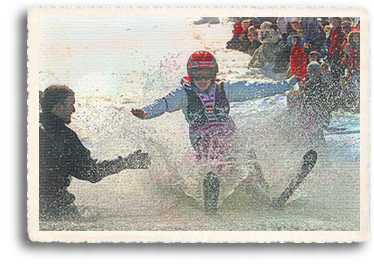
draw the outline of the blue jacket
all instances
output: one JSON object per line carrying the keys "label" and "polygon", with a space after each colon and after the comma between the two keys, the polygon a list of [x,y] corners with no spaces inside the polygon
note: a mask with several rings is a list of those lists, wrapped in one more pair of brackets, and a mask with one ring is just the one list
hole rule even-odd
{"label": "blue jacket", "polygon": [[[240,81],[234,83],[226,82],[223,84],[225,95],[229,102],[238,102],[256,99],[283,93],[292,88],[297,82],[297,78],[294,76],[287,80],[278,82],[258,81],[254,82]],[[173,112],[178,110],[182,110],[185,116],[187,122],[190,122],[187,111],[188,101],[188,97],[184,87],[179,87],[164,97],[156,100],[151,104],[141,109],[148,113],[143,119],[149,119],[157,117],[167,112]],[[218,84],[214,83],[215,87]],[[208,89],[210,91],[212,87]]]}
{"label": "blue jacket", "polygon": [[[236,126],[229,115],[229,102],[237,102],[255,99],[283,93],[292,88],[298,82],[295,76],[285,81],[277,82],[255,82],[239,81],[232,84],[230,82],[218,84],[214,83],[208,88],[207,93],[202,92],[207,98],[215,87],[216,89],[216,99],[219,99],[215,102],[214,111],[219,123],[234,127]],[[190,102],[191,100],[195,101],[199,101],[195,92],[191,88],[181,87],[169,93],[166,97],[158,99],[152,104],[141,109],[148,113],[143,119],[149,119],[160,116],[166,112],[173,112],[182,109],[186,120],[190,124],[189,136],[191,143],[194,148],[198,145],[199,137],[199,125],[201,129],[206,125],[210,126],[211,124],[206,117],[206,113],[201,104]]]}
{"label": "blue jacket", "polygon": [[317,17],[304,17],[302,18],[303,36],[303,42],[309,44],[312,39],[321,37],[320,36],[320,32],[318,28],[319,23],[318,25]]}

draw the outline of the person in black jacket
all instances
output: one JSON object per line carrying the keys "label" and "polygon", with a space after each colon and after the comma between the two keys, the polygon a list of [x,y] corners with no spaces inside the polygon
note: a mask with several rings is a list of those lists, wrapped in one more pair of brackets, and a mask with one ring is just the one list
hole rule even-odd
{"label": "person in black jacket", "polygon": [[315,61],[308,64],[306,81],[301,87],[301,91],[303,98],[303,121],[304,125],[310,122],[309,130],[315,135],[316,139],[320,143],[325,143],[324,132],[328,127],[331,119],[331,114],[334,108],[336,97],[336,88],[323,78],[321,71],[321,65]]}
{"label": "person in black jacket", "polygon": [[69,87],[61,85],[52,85],[45,90],[41,98],[41,109],[39,129],[39,213],[40,219],[57,218],[65,216],[73,216],[78,214],[78,210],[74,203],[75,196],[66,190],[71,181],[71,176],[94,183],[98,182],[108,175],[116,174],[125,169],[146,169],[150,164],[150,160],[147,153],[143,153],[139,150],[131,154],[125,158],[119,157],[115,160],[111,160],[98,162],[90,157],[90,151],[85,148],[75,132],[66,125],[71,123],[71,116],[75,111],[74,103],[75,103],[74,93]]}
{"label": "person in black jacket", "polygon": [[253,56],[253,55],[257,48],[261,46],[262,44],[258,39],[258,34],[257,30],[254,26],[250,26],[248,30],[248,34],[247,36],[249,41],[248,42],[246,47],[244,47],[244,52],[248,53],[249,55]]}
{"label": "person in black jacket", "polygon": [[250,24],[251,23],[247,20],[244,20],[240,23],[242,23],[242,26],[243,30],[241,34],[238,39],[239,39],[239,43],[238,50],[242,52],[245,52],[247,49],[249,43],[248,34],[249,31],[248,31]]}

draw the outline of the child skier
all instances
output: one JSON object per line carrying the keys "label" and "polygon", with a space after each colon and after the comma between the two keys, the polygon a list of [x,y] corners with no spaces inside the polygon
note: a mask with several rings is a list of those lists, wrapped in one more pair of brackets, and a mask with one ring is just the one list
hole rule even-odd
{"label": "child skier", "polygon": [[[167,112],[173,112],[182,109],[186,120],[189,125],[189,131],[190,141],[196,154],[197,160],[210,161],[214,160],[222,161],[231,148],[235,132],[235,124],[229,114],[230,110],[230,102],[237,102],[270,96],[282,93],[292,88],[298,81],[295,75],[288,80],[280,82],[255,82],[239,81],[231,84],[227,82],[216,83],[216,78],[218,71],[218,66],[215,58],[210,52],[204,51],[197,51],[190,56],[187,63],[187,69],[189,84],[185,83],[182,87],[178,88],[162,98],[157,100],[152,104],[140,109],[132,109],[132,114],[141,119],[149,119],[157,117]],[[205,209],[209,211],[215,211],[217,208],[217,203],[219,184],[218,178],[211,172],[204,180],[204,197]]]}

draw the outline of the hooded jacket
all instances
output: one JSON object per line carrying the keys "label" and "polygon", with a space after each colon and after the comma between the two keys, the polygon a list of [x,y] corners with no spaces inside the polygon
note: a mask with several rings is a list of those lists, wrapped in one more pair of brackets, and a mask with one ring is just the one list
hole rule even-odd
{"label": "hooded jacket", "polygon": [[342,45],[344,41],[344,34],[342,31],[340,26],[332,31],[330,38],[330,49],[329,51],[330,55],[340,55],[340,54],[342,50]]}
{"label": "hooded jacket", "polygon": [[233,34],[241,35],[243,31],[243,26],[242,28],[241,22],[237,22],[239,23],[235,23],[234,27],[234,31]]}
{"label": "hooded jacket", "polygon": [[306,58],[303,47],[299,44],[295,44],[297,45],[293,45],[292,50],[291,48],[290,63],[292,75],[296,75],[297,77],[304,78],[306,77],[306,73],[307,65]]}

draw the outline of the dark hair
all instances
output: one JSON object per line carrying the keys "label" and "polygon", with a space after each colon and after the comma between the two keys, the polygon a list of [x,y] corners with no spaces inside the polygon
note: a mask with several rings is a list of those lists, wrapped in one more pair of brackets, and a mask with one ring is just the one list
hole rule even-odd
{"label": "dark hair", "polygon": [[329,21],[331,24],[332,19],[336,19],[340,22],[338,23],[341,23],[342,19],[341,17],[329,17]]}
{"label": "dark hair", "polygon": [[300,44],[301,40],[301,37],[297,34],[292,34],[291,36],[291,40],[296,39],[298,44]]}
{"label": "dark hair", "polygon": [[326,63],[324,61],[321,65],[321,69],[322,68],[328,69],[329,67],[330,66]]}
{"label": "dark hair", "polygon": [[60,103],[64,104],[67,97],[70,96],[74,96],[74,93],[68,86],[64,85],[51,85],[44,91],[42,96],[41,99],[41,107],[43,111],[43,113],[50,113],[53,108],[56,104]]}
{"label": "dark hair", "polygon": [[309,57],[312,56],[317,58],[317,62],[318,61],[320,60],[320,53],[316,51],[312,51],[309,53]]}
{"label": "dark hair", "polygon": [[348,43],[352,48],[357,49],[359,48],[359,44],[355,43],[353,40],[353,36],[356,35],[360,36],[360,31],[351,31],[348,35],[347,40],[348,38]]}
{"label": "dark hair", "polygon": [[351,17],[342,17],[341,19],[342,23],[345,22],[349,22],[351,25],[353,22],[353,21]]}

